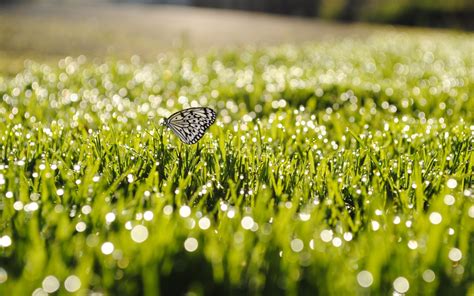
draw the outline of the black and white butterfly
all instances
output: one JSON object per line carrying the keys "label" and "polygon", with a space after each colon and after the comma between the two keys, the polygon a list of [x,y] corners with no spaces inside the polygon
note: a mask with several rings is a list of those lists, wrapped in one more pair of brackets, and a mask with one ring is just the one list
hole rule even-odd
{"label": "black and white butterfly", "polygon": [[210,108],[204,107],[193,107],[176,112],[164,120],[163,124],[174,132],[179,137],[181,141],[187,144],[194,144],[200,140],[203,136],[208,127],[214,123],[216,118],[216,112]]}

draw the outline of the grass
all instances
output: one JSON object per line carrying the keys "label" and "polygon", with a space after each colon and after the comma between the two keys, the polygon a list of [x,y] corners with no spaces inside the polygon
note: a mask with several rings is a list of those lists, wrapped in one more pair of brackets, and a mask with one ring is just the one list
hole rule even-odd
{"label": "grass", "polygon": [[[126,60],[110,60],[102,64],[88,61],[85,56],[63,58],[54,66],[27,61],[23,71],[0,79],[0,207],[0,294],[78,293],[129,294],[241,294],[382,295],[390,293],[417,295],[474,294],[474,189],[473,185],[474,103],[474,36],[450,33],[431,35],[393,33],[375,36],[364,41],[347,39],[301,46],[287,46],[195,55],[188,53],[161,56],[154,62],[142,62],[138,56]],[[217,122],[197,145],[185,146],[169,131],[158,125],[161,118],[183,108],[196,105],[210,106],[219,112]]]}

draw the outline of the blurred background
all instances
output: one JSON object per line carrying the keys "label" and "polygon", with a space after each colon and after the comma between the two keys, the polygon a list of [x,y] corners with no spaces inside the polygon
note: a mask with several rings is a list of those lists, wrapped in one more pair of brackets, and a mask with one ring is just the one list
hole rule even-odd
{"label": "blurred background", "polygon": [[0,73],[14,73],[23,66],[25,58],[45,62],[54,62],[66,56],[110,57],[127,58],[136,54],[145,59],[155,59],[160,52],[190,49],[194,51],[252,46],[264,46],[287,43],[317,42],[325,39],[352,38],[365,38],[375,33],[395,30],[400,31],[414,30],[436,32],[433,28],[440,28],[458,31],[472,31],[474,27],[474,0],[400,0],[396,1],[382,0],[63,0],[0,0]]}
{"label": "blurred background", "polygon": [[395,1],[387,0],[105,0],[87,1],[71,0],[67,1],[31,0],[0,0],[4,4],[13,4],[17,3],[30,4],[45,2],[58,4],[73,3],[121,3],[160,4],[215,8],[261,12],[276,14],[323,18],[344,21],[358,21],[377,22],[407,25],[438,27],[452,27],[470,30],[474,29],[474,0],[399,0]]}

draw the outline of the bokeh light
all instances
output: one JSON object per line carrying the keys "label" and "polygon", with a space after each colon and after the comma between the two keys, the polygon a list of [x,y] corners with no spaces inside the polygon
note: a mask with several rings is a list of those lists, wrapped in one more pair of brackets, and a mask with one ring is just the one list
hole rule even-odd
{"label": "bokeh light", "polygon": [[451,189],[455,189],[456,188],[458,184],[456,179],[452,179],[452,178],[448,180],[447,183],[447,187]]}
{"label": "bokeh light", "polygon": [[131,237],[134,242],[141,243],[148,239],[148,230],[145,226],[141,225],[137,225],[131,229]]}
{"label": "bokeh light", "polygon": [[409,281],[404,277],[399,277],[395,279],[393,283],[394,290],[401,294],[405,294],[409,289],[410,288]]}
{"label": "bokeh light", "polygon": [[191,210],[189,206],[183,205],[185,206],[180,207],[179,212],[180,216],[184,218],[189,217],[191,213]]}
{"label": "bokeh light", "polygon": [[304,244],[302,240],[296,238],[291,241],[291,248],[293,252],[297,252],[297,253],[302,251],[304,247]]}
{"label": "bokeh light", "polygon": [[428,269],[424,271],[422,275],[424,281],[428,283],[430,283],[434,281],[436,276],[435,275],[434,271],[430,269]]}
{"label": "bokeh light", "polygon": [[8,247],[12,245],[12,241],[10,237],[11,236],[5,235],[1,237],[0,238],[0,247],[4,247],[4,248]]}
{"label": "bokeh light", "polygon": [[102,253],[106,255],[110,255],[114,251],[114,247],[113,243],[109,242],[106,242],[102,244],[101,249]]}
{"label": "bokeh light", "polygon": [[368,271],[367,270],[363,270],[357,274],[357,281],[360,286],[366,288],[370,287],[373,283],[373,278],[372,274]]}
{"label": "bokeh light", "polygon": [[205,230],[209,229],[210,225],[211,225],[210,220],[210,219],[206,217],[202,217],[199,221],[198,223],[200,228],[203,230]]}
{"label": "bokeh light", "polygon": [[438,212],[432,212],[429,217],[430,222],[435,225],[440,224],[442,221],[442,215]]}
{"label": "bokeh light", "polygon": [[199,245],[197,240],[195,238],[191,237],[190,237],[185,240],[184,245],[185,250],[189,252],[193,252],[197,250]]}
{"label": "bokeh light", "polygon": [[59,288],[60,287],[60,283],[58,279],[54,276],[52,275],[48,275],[42,282],[42,287],[44,291],[48,293],[52,293],[56,292]]}
{"label": "bokeh light", "polygon": [[81,286],[81,282],[79,277],[75,275],[71,275],[67,277],[64,282],[64,286],[67,291],[73,293],[73,292],[77,292],[80,288]]}
{"label": "bokeh light", "polygon": [[454,261],[456,262],[461,260],[462,258],[462,253],[460,249],[456,248],[452,248],[449,252],[448,256],[450,260]]}
{"label": "bokeh light", "polygon": [[1,284],[7,281],[8,279],[8,274],[6,270],[4,268],[0,267],[0,284]]}
{"label": "bokeh light", "polygon": [[242,228],[249,230],[254,226],[254,222],[253,218],[249,216],[246,216],[242,218],[241,223]]}

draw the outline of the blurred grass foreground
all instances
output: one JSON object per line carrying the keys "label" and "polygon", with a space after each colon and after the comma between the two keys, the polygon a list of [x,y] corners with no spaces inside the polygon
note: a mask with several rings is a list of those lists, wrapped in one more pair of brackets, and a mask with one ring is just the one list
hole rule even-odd
{"label": "blurred grass foreground", "polygon": [[[346,36],[333,25],[340,38],[296,45],[255,46],[221,51],[198,52],[183,50],[157,54],[156,58],[106,56],[101,59],[80,55],[57,58],[53,53],[45,64],[27,59],[15,73],[0,70],[0,295],[38,295],[74,293],[80,295],[207,295],[211,294],[370,295],[474,295],[474,184],[473,179],[474,157],[474,37],[471,33],[395,30],[382,29],[363,38]],[[171,132],[159,126],[159,120],[182,108],[199,105],[213,107],[218,113],[217,122],[197,145],[185,146]],[[3,43],[2,51],[12,58],[16,53]],[[17,60],[30,54],[21,50]]]}

